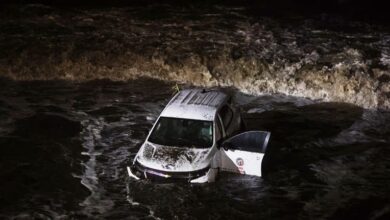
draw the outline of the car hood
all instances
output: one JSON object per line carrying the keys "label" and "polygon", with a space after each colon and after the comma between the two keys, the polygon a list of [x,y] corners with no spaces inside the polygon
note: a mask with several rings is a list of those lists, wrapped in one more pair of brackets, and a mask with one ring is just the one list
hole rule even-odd
{"label": "car hood", "polygon": [[207,167],[210,163],[211,155],[210,157],[211,148],[199,149],[200,148],[178,147],[166,146],[154,144],[148,142],[143,145],[138,154],[137,158],[138,162],[147,167],[158,170],[169,172],[189,172],[198,170]]}

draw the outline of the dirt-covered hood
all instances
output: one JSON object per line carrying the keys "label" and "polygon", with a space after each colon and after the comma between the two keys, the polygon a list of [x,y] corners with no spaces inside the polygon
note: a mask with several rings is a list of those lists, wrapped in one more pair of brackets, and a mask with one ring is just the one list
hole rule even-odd
{"label": "dirt-covered hood", "polygon": [[205,168],[210,164],[211,154],[211,148],[199,149],[201,148],[178,147],[166,146],[154,144],[146,142],[142,147],[139,152],[137,158],[138,162],[147,167],[154,169],[170,172],[189,172]]}

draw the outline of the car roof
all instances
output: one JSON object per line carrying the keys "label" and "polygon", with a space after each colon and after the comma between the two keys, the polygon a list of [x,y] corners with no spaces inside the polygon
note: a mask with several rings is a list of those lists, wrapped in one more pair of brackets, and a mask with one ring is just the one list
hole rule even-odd
{"label": "car roof", "polygon": [[229,99],[228,95],[218,90],[192,89],[187,89],[179,92],[174,96],[165,108],[161,114],[162,117],[184,118],[189,119],[200,120],[213,121],[219,108]]}

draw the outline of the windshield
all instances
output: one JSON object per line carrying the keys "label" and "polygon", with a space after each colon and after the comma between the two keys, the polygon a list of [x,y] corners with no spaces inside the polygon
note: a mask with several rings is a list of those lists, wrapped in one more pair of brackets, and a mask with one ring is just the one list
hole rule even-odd
{"label": "windshield", "polygon": [[156,144],[170,146],[179,146],[205,148],[211,147],[213,143],[213,125],[212,121],[207,121],[184,119],[176,118],[160,117],[150,136],[148,141]]}

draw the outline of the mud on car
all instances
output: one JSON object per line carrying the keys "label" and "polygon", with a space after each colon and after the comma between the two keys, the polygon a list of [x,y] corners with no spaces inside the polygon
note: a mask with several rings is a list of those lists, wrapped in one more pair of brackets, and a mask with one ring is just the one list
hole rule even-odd
{"label": "mud on car", "polygon": [[132,164],[127,167],[128,175],[133,179],[171,180],[177,180],[197,183],[214,182],[219,171],[224,171],[248,175],[261,176],[262,172],[262,162],[270,136],[270,132],[258,131],[247,131],[239,134],[242,124],[239,110],[232,104],[230,96],[220,90],[188,89],[179,92],[173,97],[161,113],[135,157]]}

